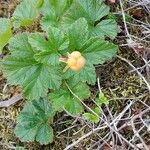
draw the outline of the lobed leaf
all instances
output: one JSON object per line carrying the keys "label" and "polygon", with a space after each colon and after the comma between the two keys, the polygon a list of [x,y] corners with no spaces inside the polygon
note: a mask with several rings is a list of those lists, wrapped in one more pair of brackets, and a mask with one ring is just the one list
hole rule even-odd
{"label": "lobed leaf", "polygon": [[[99,20],[103,17],[109,14],[109,7],[104,4],[102,0],[86,0],[88,1],[82,0],[75,0],[72,6],[68,12],[65,17],[66,17],[67,20],[64,20],[70,22],[70,23],[73,22],[78,19],[82,17],[86,18],[86,20],[90,23],[88,24],[94,25],[94,21],[95,22]],[[78,10],[79,11],[74,11],[74,10]]]}
{"label": "lobed leaf", "polygon": [[[31,47],[31,46],[28,42],[28,38],[26,33],[24,33],[16,36],[11,40],[10,45],[10,51],[12,47],[11,55],[6,58],[3,64],[4,70],[7,76],[8,80],[11,84],[18,84],[22,86],[25,95],[30,99],[39,99],[37,98],[46,96],[47,92],[48,92],[48,88],[53,89],[57,89],[60,87],[61,83],[61,75],[59,69],[59,67],[55,67],[50,65],[46,65],[38,62],[34,59],[34,51]],[[17,39],[17,44],[16,42]]]}
{"label": "lobed leaf", "polygon": [[101,93],[103,92],[99,93],[99,96],[96,100],[97,105],[101,105],[100,106],[103,104],[108,105],[109,103],[108,99],[107,99],[103,93]]}
{"label": "lobed leaf", "polygon": [[[74,80],[79,79],[84,82],[86,82],[89,84],[94,85],[96,81],[96,76],[95,69],[93,65],[100,64],[102,64],[107,61],[111,59],[116,53],[118,49],[116,45],[113,44],[103,40],[98,36],[93,37],[89,38],[89,35],[87,21],[83,18],[81,18],[79,19],[73,23],[69,29],[69,43],[70,51],[73,51],[78,50],[82,54],[86,61],[85,67],[80,70],[81,71],[75,72],[71,71],[70,69],[65,73],[64,78],[68,78],[74,76]],[[80,25],[80,29],[79,27]]]}
{"label": "lobed leaf", "polygon": [[35,100],[27,102],[23,109],[19,115],[17,119],[17,124],[15,128],[15,133],[17,137],[19,137],[22,142],[26,142],[24,141],[30,142],[37,141],[41,144],[45,144],[45,145],[53,141],[53,130],[49,124],[49,122],[48,124],[49,118],[53,117],[54,113],[52,108],[48,100],[46,99],[37,99],[39,100]]}
{"label": "lobed leaf", "polygon": [[[64,27],[65,28],[69,26],[74,22],[80,18],[84,18],[87,20],[88,24],[90,30],[89,30],[91,35],[94,36],[98,36],[102,38],[104,38],[104,36],[107,36],[113,39],[114,39],[117,34],[117,25],[115,21],[116,20],[102,20],[103,18],[109,14],[109,7],[104,4],[103,0],[75,0],[72,6],[66,14],[64,15],[62,23]],[[75,11],[76,10],[78,11]]]}
{"label": "lobed leaf", "polygon": [[96,123],[98,123],[100,119],[99,118],[99,117],[93,114],[89,113],[84,113],[83,116],[84,119],[91,122]]}

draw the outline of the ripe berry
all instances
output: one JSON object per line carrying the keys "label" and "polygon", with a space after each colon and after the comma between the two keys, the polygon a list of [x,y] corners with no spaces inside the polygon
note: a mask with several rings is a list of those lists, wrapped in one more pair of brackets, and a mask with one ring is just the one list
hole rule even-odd
{"label": "ripe berry", "polygon": [[80,52],[76,51],[72,52],[69,56],[68,61],[67,59],[67,64],[70,69],[74,71],[77,71],[83,68],[85,64],[85,60],[83,56],[82,56]]}
{"label": "ripe berry", "polygon": [[68,55],[68,58],[62,58],[58,59],[62,62],[65,62],[67,65],[64,69],[63,71],[65,72],[66,70],[70,68],[70,69],[74,71],[78,71],[82,69],[85,65],[85,61],[86,62],[84,57],[82,56],[80,52],[76,51],[75,51]]}
{"label": "ripe berry", "polygon": [[81,69],[82,68],[83,68],[85,64],[85,60],[83,56],[82,56],[78,58],[76,66]]}
{"label": "ripe berry", "polygon": [[75,58],[70,57],[69,59],[68,57],[67,63],[69,67],[76,65],[77,62]]}
{"label": "ripe berry", "polygon": [[70,56],[71,57],[75,58],[79,58],[81,55],[81,53],[77,51],[75,51],[71,53]]}

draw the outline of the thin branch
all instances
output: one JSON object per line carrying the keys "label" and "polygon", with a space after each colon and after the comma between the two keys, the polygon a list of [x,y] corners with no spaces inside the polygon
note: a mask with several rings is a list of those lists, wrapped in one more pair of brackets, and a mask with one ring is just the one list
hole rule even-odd
{"label": "thin branch", "polygon": [[13,105],[22,99],[23,99],[22,94],[19,94],[14,96],[8,100],[4,101],[0,101],[0,108],[2,108],[6,107],[6,108],[12,105]]}
{"label": "thin branch", "polygon": [[127,28],[127,25],[125,17],[125,13],[124,12],[122,0],[119,0],[122,14],[124,25],[126,32],[127,35],[130,40],[132,40]]}
{"label": "thin branch", "polygon": [[104,126],[100,127],[98,127],[96,128],[86,134],[81,137],[76,141],[66,147],[64,150],[68,150],[76,145],[86,138],[90,136],[92,134],[99,131],[99,130],[107,128],[107,125]]}

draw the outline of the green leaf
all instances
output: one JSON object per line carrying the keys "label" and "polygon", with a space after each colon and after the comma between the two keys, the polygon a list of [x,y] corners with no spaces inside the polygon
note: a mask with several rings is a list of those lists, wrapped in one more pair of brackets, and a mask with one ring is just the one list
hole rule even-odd
{"label": "green leaf", "polygon": [[95,68],[92,64],[88,62],[88,59],[84,67],[85,68],[83,68],[79,71],[78,72],[74,72],[70,69],[68,69],[64,75],[64,78],[68,78],[67,79],[71,77],[73,77],[75,81],[76,79],[77,81],[79,80],[83,82],[87,82],[88,84],[95,85],[96,81],[96,75]]}
{"label": "green leaf", "polygon": [[44,31],[48,29],[50,26],[57,27],[60,25],[60,20],[61,22],[62,17],[67,10],[68,10],[71,5],[73,0],[60,0],[62,1],[58,0],[45,0],[44,5],[42,11],[43,16],[41,22],[41,26]]}
{"label": "green leaf", "polygon": [[49,42],[51,47],[53,50],[53,51],[63,53],[64,50],[68,49],[68,45],[69,43],[68,38],[60,29],[53,27],[49,27],[47,31],[48,39]]}
{"label": "green leaf", "polygon": [[88,87],[86,83],[82,82],[84,83],[80,82],[79,78],[78,81],[74,80],[74,78],[73,78],[68,81],[68,85],[75,95],[76,95],[81,99],[87,99],[90,95],[89,87]]}
{"label": "green leaf", "polygon": [[53,138],[54,134],[53,136],[53,131],[52,127],[49,126],[45,124],[44,123],[38,131],[36,137],[36,141],[40,143],[42,145],[47,145],[48,143],[52,143],[53,142]]}
{"label": "green leaf", "polygon": [[[81,102],[71,93],[67,87],[65,87],[61,90],[52,92],[50,95],[50,99],[51,99],[54,110],[62,110],[62,108],[65,108],[65,110],[73,115],[76,115],[82,112],[83,110],[83,108]],[[69,87],[75,95],[76,95],[82,100],[83,100],[89,97],[90,92],[88,86],[86,84],[81,82],[72,83],[69,82],[68,85]]]}
{"label": "green leaf", "polygon": [[99,117],[93,114],[89,113],[84,113],[83,116],[85,120],[95,123],[98,123],[100,121]]}
{"label": "green leaf", "polygon": [[81,102],[71,94],[68,90],[69,89],[67,89],[63,90],[55,91],[50,94],[50,98],[52,102],[53,109],[56,111],[62,111],[64,109],[68,112],[66,113],[70,113],[70,114],[75,116],[79,114],[83,111],[83,108]]}
{"label": "green leaf", "polygon": [[17,28],[21,26],[27,26],[31,25],[36,17],[37,17],[38,13],[37,4],[37,0],[24,0],[18,5],[17,6],[13,14],[12,18],[14,27]]}
{"label": "green leaf", "polygon": [[[27,33],[22,33],[24,34],[19,34],[10,39],[9,44],[9,48],[11,52],[11,55],[18,58],[18,59],[20,58],[33,59],[34,52],[31,46],[28,42],[28,38]],[[33,62],[35,62],[34,59]]]}
{"label": "green leaf", "polygon": [[102,92],[98,95],[100,96],[96,99],[96,103],[101,106],[103,104],[108,105],[109,103],[108,99],[107,99],[103,93]]}
{"label": "green leaf", "polygon": [[103,40],[99,37],[91,37],[89,40],[88,35],[88,28],[86,20],[84,18],[80,18],[74,23],[73,23],[69,29],[69,43],[70,51],[74,51],[76,50],[80,51],[84,58],[85,58],[86,62],[85,66],[80,70],[81,71],[75,72],[71,71],[71,69],[68,69],[64,76],[64,78],[69,78],[73,76],[75,80],[78,79],[84,82],[86,82],[92,85],[94,85],[96,81],[96,76],[95,69],[93,65],[98,64],[102,64],[113,57],[116,53],[118,49],[116,45],[113,44]]}
{"label": "green leaf", "polygon": [[43,6],[44,2],[44,0],[37,0],[37,8],[41,8]]}
{"label": "green leaf", "polygon": [[116,21],[111,19],[106,19],[108,20],[103,20],[99,23],[97,24],[95,28],[93,28],[94,30],[92,32],[93,35],[103,37],[105,35],[111,38],[112,39],[113,39],[117,36],[117,32],[118,30]]}
{"label": "green leaf", "polygon": [[0,19],[0,54],[3,48],[7,43],[11,37],[12,35],[11,27],[11,23],[9,19],[1,18]]}
{"label": "green leaf", "polygon": [[116,53],[118,49],[119,48],[115,45],[106,41],[102,40],[98,37],[94,37],[92,38],[91,38],[83,45],[81,49],[83,54],[83,55],[88,62],[94,64],[102,64],[113,57]]}
{"label": "green leaf", "polygon": [[83,106],[82,105],[77,98],[71,97],[67,99],[66,103],[64,109],[65,107],[65,110],[73,115],[77,115],[81,113],[83,110]]}
{"label": "green leaf", "polygon": [[76,50],[80,50],[82,46],[87,40],[89,36],[88,27],[87,21],[83,18],[78,19],[76,22],[73,23],[69,29],[69,46],[70,50],[74,51],[76,48]]}
{"label": "green leaf", "polygon": [[[75,0],[72,6],[65,16],[64,15],[62,23],[64,27],[65,28],[80,18],[83,17],[87,20],[91,35],[94,36],[98,36],[102,38],[104,38],[104,36],[107,36],[113,39],[116,35],[117,33],[117,26],[114,20],[102,20],[103,17],[109,14],[109,7],[104,4],[103,0]],[[75,11],[76,10],[78,11]]]}
{"label": "green leaf", "polygon": [[64,50],[65,52],[68,47],[68,40],[66,36],[58,29],[53,27],[50,27],[47,32],[47,41],[44,36],[45,35],[43,35],[39,33],[34,33],[29,36],[29,42],[35,50],[35,54],[36,53],[34,56],[35,60],[42,63],[47,64],[55,65],[59,64],[59,61],[60,53],[63,53]]}
{"label": "green leaf", "polygon": [[33,48],[35,52],[46,51],[50,51],[51,49],[51,48],[48,41],[46,40],[43,34],[36,32],[38,33],[33,33],[29,34],[28,39],[29,42]]}
{"label": "green leaf", "polygon": [[[10,47],[11,55],[6,58],[3,63],[3,65],[4,71],[8,79],[8,82],[12,84],[18,84],[22,86],[25,95],[30,99],[37,99],[40,97],[44,97],[47,93],[49,88],[52,89],[57,89],[60,87],[61,83],[61,75],[58,67],[56,67],[49,65],[45,65],[41,63],[38,63],[34,58],[34,54],[33,50],[28,42],[28,38],[26,33],[24,33],[16,36],[12,39],[10,43]],[[17,42],[17,43],[14,42],[18,41]]]}
{"label": "green leaf", "polygon": [[92,64],[88,63],[90,64],[86,63],[85,67],[82,69],[80,70],[82,71],[80,71],[74,75],[75,79],[79,79],[84,82],[87,82],[89,84],[94,85],[96,81],[96,75],[95,68]]}
{"label": "green leaf", "polygon": [[70,6],[72,4],[73,0],[60,0],[62,1],[58,0],[50,0],[50,3],[51,5],[54,9],[57,17],[61,17]]}
{"label": "green leaf", "polygon": [[34,57],[37,61],[45,64],[58,65],[59,63],[59,56],[60,58],[59,54],[52,53],[49,51],[42,51],[44,52],[40,52],[34,55]]}
{"label": "green leaf", "polygon": [[102,114],[101,113],[101,111],[99,107],[96,107],[92,110],[98,115]]}
{"label": "green leaf", "polygon": [[45,39],[44,36],[39,33],[32,33],[34,34],[30,34],[30,36],[28,38],[30,44],[31,44],[35,51],[35,53],[34,57],[36,61],[46,64],[56,65],[59,64],[59,54],[54,51],[51,46],[50,42]]}
{"label": "green leaf", "polygon": [[19,139],[23,142],[27,141],[28,142],[33,142],[34,141],[34,137],[35,137],[38,130],[38,126],[31,126],[29,123],[28,126],[21,125],[21,122],[20,125],[18,124],[15,129],[15,134],[18,138],[19,136]]}
{"label": "green leaf", "polygon": [[[89,23],[94,25],[93,23],[96,21],[100,20],[103,17],[109,14],[109,7],[105,5],[102,1],[103,0],[86,0],[88,1],[82,0],[75,0],[74,3],[74,5],[72,6],[70,11],[68,12],[67,17],[70,19],[75,20],[81,17],[87,18],[86,19]],[[78,10],[76,11],[73,10]]]}
{"label": "green leaf", "polygon": [[35,100],[27,102],[23,109],[19,115],[17,119],[17,124],[15,128],[15,133],[18,138],[23,142],[32,142],[36,140],[37,141],[41,144],[45,144],[45,145],[52,142],[53,140],[53,131],[51,127],[48,123],[49,122],[49,118],[51,118],[55,115],[54,114],[53,110],[48,100],[46,99],[38,99],[40,100]]}
{"label": "green leaf", "polygon": [[69,96],[68,91],[66,92],[65,90],[61,89],[58,91],[59,90],[55,91],[52,92],[52,94],[51,92],[49,96],[51,101],[52,101],[52,105],[54,110],[57,111],[61,111],[63,109],[68,98],[70,98],[70,94]]}

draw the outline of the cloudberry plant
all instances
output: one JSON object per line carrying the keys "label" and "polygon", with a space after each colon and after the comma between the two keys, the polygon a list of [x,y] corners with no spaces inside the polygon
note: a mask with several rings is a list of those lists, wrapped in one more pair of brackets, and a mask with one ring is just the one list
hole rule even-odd
{"label": "cloudberry plant", "polygon": [[[103,0],[22,0],[15,10],[10,19],[0,18],[0,50],[5,48],[6,43],[10,52],[3,60],[2,65],[3,72],[6,77],[9,84],[14,85],[19,85],[22,89],[23,96],[28,100],[18,117],[15,132],[16,136],[20,138],[21,141],[31,142],[36,140],[41,144],[47,144],[53,141],[53,128],[49,125],[53,123],[53,117],[56,113],[64,110],[73,116],[75,116],[83,113],[84,109],[81,101],[89,98],[90,94],[89,85],[95,85],[96,80],[95,65],[102,64],[111,59],[115,56],[118,49],[116,45],[111,42],[117,35],[117,25],[115,20],[107,18],[110,16],[109,7],[104,4]],[[13,31],[13,30],[21,27],[25,28],[34,25],[35,20],[40,20],[40,26],[42,31],[32,33],[24,32],[17,33]],[[98,122],[100,120],[92,114],[84,114],[83,116],[87,119],[92,118],[94,122]],[[96,114],[100,114],[95,107]],[[80,101],[74,96],[77,95],[80,99]],[[107,36],[109,42],[105,40]],[[60,62],[64,60],[65,63]],[[16,33],[14,36],[12,33]]]}

